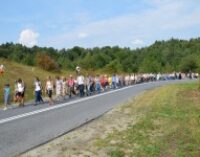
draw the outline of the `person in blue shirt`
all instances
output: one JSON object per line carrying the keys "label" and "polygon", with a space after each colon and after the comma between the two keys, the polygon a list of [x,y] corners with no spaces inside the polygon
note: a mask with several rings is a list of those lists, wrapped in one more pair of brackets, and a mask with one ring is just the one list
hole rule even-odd
{"label": "person in blue shirt", "polygon": [[11,85],[7,84],[4,86],[4,106],[5,104],[4,110],[7,110],[7,107],[10,103],[10,90],[11,92],[10,86]]}

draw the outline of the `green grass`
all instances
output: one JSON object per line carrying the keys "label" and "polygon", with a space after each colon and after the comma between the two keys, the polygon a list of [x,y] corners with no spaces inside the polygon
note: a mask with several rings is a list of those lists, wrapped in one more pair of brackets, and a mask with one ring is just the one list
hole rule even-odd
{"label": "green grass", "polygon": [[[100,148],[106,148],[108,156],[113,157],[121,157],[125,156],[136,157],[199,157],[200,155],[200,94],[198,90],[198,85],[193,83],[186,84],[172,85],[146,92],[140,96],[134,101],[126,105],[121,108],[123,110],[127,108],[131,108],[131,114],[130,118],[133,118],[137,115],[143,115],[139,117],[136,124],[130,124],[128,128],[124,131],[118,132],[120,131],[115,130],[104,139],[100,139],[96,141],[96,146]],[[111,141],[118,141],[113,144],[111,144]]]}
{"label": "green grass", "polygon": [[[70,72],[64,71],[63,71],[59,73],[54,73],[48,72],[36,67],[22,65],[17,63],[8,61],[9,60],[4,60],[0,59],[0,64],[4,64],[5,68],[5,73],[3,77],[0,77],[0,89],[2,92],[0,92],[0,106],[1,106],[3,102],[3,88],[6,83],[9,83],[11,86],[13,92],[14,84],[14,82],[19,78],[23,79],[26,84],[27,88],[25,97],[26,101],[34,98],[34,93],[33,84],[34,78],[35,76],[39,77],[43,84],[43,86],[44,86],[47,76],[52,76],[52,78],[56,78],[54,77],[58,75],[61,76],[65,75],[64,76],[68,77]],[[12,92],[12,96],[14,95]]]}

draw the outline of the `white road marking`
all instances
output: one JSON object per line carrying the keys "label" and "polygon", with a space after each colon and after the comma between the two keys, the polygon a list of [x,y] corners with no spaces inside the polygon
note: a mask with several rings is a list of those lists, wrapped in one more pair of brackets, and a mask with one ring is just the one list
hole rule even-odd
{"label": "white road marking", "polygon": [[[43,109],[38,110],[26,113],[14,116],[0,120],[0,124],[2,124],[12,121],[22,118],[27,117],[33,115],[34,115],[44,112],[60,108],[74,104],[88,100],[108,94],[114,93],[119,91],[131,88],[138,86],[144,85],[147,84],[152,84],[156,82],[149,82],[147,83],[137,84],[135,85],[122,88],[114,90],[107,92],[92,96],[84,98],[70,102],[65,103],[58,105],[50,107]],[[164,81],[167,82],[169,81]]]}

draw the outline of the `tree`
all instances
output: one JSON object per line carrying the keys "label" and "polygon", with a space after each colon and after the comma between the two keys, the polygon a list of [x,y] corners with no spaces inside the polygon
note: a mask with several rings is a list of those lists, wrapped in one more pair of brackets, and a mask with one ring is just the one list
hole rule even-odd
{"label": "tree", "polygon": [[[200,38],[188,40],[173,39],[173,38],[167,41],[156,41],[155,43],[148,47],[132,50],[129,48],[121,48],[117,46],[112,47],[110,46],[100,47],[96,47],[87,49],[80,47],[76,46],[70,49],[64,49],[58,50],[51,47],[40,47],[36,46],[29,48],[20,44],[9,43],[1,44],[0,47],[0,57],[4,58],[20,63],[33,66],[37,65],[47,70],[52,69],[57,69],[59,66],[65,69],[73,70],[78,65],[79,65],[86,70],[96,70],[105,69],[109,71],[119,71],[128,73],[137,72],[161,72],[184,71],[182,72],[197,71],[197,60],[200,56]],[[47,66],[45,62],[48,62]]]}
{"label": "tree", "polygon": [[36,62],[38,66],[45,70],[50,71],[59,71],[59,66],[55,61],[55,60],[51,58],[51,57],[46,54],[42,54],[38,53],[36,57]]}
{"label": "tree", "polygon": [[147,73],[152,72],[150,73],[155,73],[162,72],[162,68],[161,63],[160,63],[156,60],[152,59],[148,58],[150,59],[146,58],[142,63],[139,69],[140,72]]}
{"label": "tree", "polygon": [[197,70],[198,66],[197,60],[195,56],[188,56],[184,58],[181,63],[180,68],[181,71],[187,73],[191,71],[191,72],[195,72]]}
{"label": "tree", "polygon": [[115,61],[112,61],[108,64],[106,65],[105,70],[110,73],[117,73],[122,72],[122,66],[117,60],[113,60]]}
{"label": "tree", "polygon": [[92,69],[93,70],[94,69],[95,61],[91,54],[92,53],[87,53],[85,57],[83,57],[85,58],[80,61],[80,66],[85,69],[91,70]]}

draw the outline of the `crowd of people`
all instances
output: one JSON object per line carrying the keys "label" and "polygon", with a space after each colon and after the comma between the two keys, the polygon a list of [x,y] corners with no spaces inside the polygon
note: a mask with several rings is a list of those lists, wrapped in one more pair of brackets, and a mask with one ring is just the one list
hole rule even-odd
{"label": "crowd of people", "polygon": [[[44,103],[43,96],[48,97],[48,101],[49,105],[52,105],[59,101],[63,101],[68,98],[79,95],[80,97],[89,96],[110,90],[140,83],[145,82],[163,80],[168,80],[181,79],[185,77],[194,78],[198,78],[198,74],[191,73],[191,74],[174,73],[170,74],[140,74],[122,75],[118,75],[114,74],[110,76],[106,75],[99,75],[93,76],[91,75],[85,76],[80,73],[79,72],[75,78],[72,74],[68,77],[61,77],[57,76],[55,79],[50,76],[48,76],[45,83],[43,85],[38,77],[35,77],[33,82],[35,99],[35,105],[39,104]],[[14,96],[13,101],[19,104],[19,106],[24,106],[26,89],[26,85],[24,81],[20,78],[15,82],[14,89]],[[5,107],[4,110],[6,110],[11,100],[11,89],[9,84],[6,84],[4,88],[4,103]]]}

